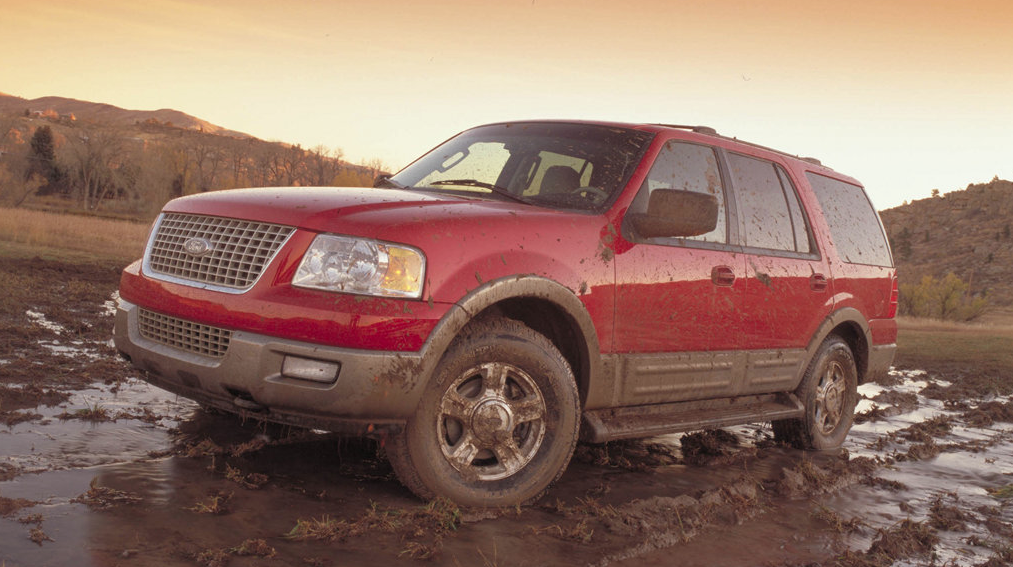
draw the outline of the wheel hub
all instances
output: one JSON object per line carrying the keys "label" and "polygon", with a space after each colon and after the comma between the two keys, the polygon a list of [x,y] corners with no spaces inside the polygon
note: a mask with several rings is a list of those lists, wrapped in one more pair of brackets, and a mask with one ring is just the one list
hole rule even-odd
{"label": "wheel hub", "polygon": [[477,405],[471,417],[471,423],[472,431],[479,440],[485,443],[494,443],[505,434],[509,435],[514,429],[514,421],[512,412],[508,404],[503,400],[493,398],[485,401]]}

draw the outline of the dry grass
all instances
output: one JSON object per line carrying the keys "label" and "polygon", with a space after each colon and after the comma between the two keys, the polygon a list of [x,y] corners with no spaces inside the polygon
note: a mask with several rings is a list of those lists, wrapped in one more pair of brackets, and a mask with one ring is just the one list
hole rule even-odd
{"label": "dry grass", "polygon": [[963,323],[905,317],[898,318],[899,336],[896,362],[900,367],[921,368],[929,366],[942,370],[975,369],[980,372],[1007,375],[1013,373],[1013,319],[1008,312],[997,312],[985,322]]}
{"label": "dry grass", "polygon": [[1013,336],[1013,321],[1007,314],[1000,314],[999,316],[991,317],[987,321],[973,322],[964,322],[946,321],[934,319],[907,317],[897,317],[898,326],[901,332],[908,331],[967,333],[981,333]]}
{"label": "dry grass", "polygon": [[[141,223],[85,216],[18,209],[0,208],[0,243],[8,243],[22,249],[22,253],[34,253],[38,255],[51,256],[63,251],[70,251],[87,257],[115,260],[125,264],[140,257],[146,241],[149,225]],[[4,253],[11,247],[6,245]]]}

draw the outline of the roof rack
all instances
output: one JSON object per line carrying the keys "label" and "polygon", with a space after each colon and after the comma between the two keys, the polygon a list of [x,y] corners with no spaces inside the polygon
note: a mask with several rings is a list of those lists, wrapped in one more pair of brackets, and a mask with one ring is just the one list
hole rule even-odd
{"label": "roof rack", "polygon": [[754,147],[797,159],[819,166],[829,169],[832,169],[822,163],[819,159],[812,157],[803,157],[762,145],[732,137],[729,137],[718,134],[714,128],[700,125],[689,125],[656,124],[658,126],[672,128],[689,130],[696,133],[715,136],[731,140]]}
{"label": "roof rack", "polygon": [[699,125],[685,125],[663,124],[656,124],[660,126],[671,128],[683,129],[690,130],[696,133],[711,135],[719,135],[715,129],[711,127]]}

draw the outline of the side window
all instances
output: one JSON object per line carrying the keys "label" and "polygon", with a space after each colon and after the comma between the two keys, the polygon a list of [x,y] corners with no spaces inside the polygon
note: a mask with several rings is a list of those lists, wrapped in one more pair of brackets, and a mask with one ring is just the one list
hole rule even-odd
{"label": "side window", "polygon": [[806,175],[819,202],[830,229],[832,239],[842,260],[851,263],[891,267],[893,264],[884,232],[876,212],[862,187],[807,171]]}
{"label": "side window", "polygon": [[810,253],[813,249],[812,244],[811,233],[804,214],[798,199],[798,194],[786,171],[780,165],[775,165],[781,184],[786,196],[795,236],[795,241],[796,251],[803,253]]}
{"label": "side window", "polygon": [[727,243],[726,210],[726,203],[716,156],[712,148],[696,144],[673,141],[669,141],[657,157],[630,210],[632,212],[645,212],[650,192],[659,189],[673,189],[699,192],[714,195],[718,200],[718,221],[715,229],[709,233],[687,239],[709,242]]}
{"label": "side window", "polygon": [[808,253],[811,249],[808,227],[794,188],[785,172],[773,162],[742,155],[729,153],[729,165],[736,194],[736,202],[739,213],[739,232],[744,246],[777,250]]}

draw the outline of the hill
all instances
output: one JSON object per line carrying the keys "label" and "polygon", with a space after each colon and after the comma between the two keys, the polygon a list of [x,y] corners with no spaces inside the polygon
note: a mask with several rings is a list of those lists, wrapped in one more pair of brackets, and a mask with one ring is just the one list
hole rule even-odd
{"label": "hill", "polygon": [[168,199],[194,193],[242,187],[330,185],[368,186],[384,168],[378,159],[357,166],[342,160],[342,151],[321,146],[306,150],[297,145],[260,140],[243,133],[229,130],[175,110],[135,111],[104,104],[59,97],[45,97],[29,100],[0,93],[0,206],[83,212],[150,220]]}
{"label": "hill", "polygon": [[112,105],[54,96],[50,96],[33,99],[28,99],[0,93],[0,113],[19,113],[29,115],[47,115],[110,125],[129,126],[137,123],[152,122],[171,125],[189,130],[196,130],[211,134],[241,138],[251,138],[247,134],[229,130],[176,110],[164,109],[151,111],[123,109]]}
{"label": "hill", "polygon": [[998,307],[1013,307],[1013,202],[1013,182],[996,178],[988,183],[968,185],[966,189],[919,200],[879,212],[891,242],[901,284],[917,284],[925,274],[940,278],[951,272],[970,284],[971,293],[987,293],[991,305]]}

